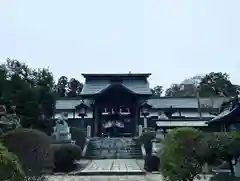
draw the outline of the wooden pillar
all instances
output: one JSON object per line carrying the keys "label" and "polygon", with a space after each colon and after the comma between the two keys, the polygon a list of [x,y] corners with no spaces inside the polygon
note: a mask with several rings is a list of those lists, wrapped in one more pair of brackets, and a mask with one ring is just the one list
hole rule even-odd
{"label": "wooden pillar", "polygon": [[94,114],[94,124],[93,122],[94,126],[94,136],[97,136],[98,128],[98,123],[99,119],[98,121],[99,117],[99,111],[98,106],[95,106],[95,107],[94,111],[95,109]]}
{"label": "wooden pillar", "polygon": [[137,136],[138,136],[138,130],[140,115],[139,104],[137,104],[139,103],[135,104],[135,121],[134,119],[135,126],[134,135]]}

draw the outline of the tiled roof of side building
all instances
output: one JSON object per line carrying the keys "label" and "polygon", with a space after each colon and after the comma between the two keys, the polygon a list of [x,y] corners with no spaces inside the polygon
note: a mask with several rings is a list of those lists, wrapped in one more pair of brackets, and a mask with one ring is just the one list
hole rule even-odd
{"label": "tiled roof of side building", "polygon": [[[198,106],[198,102],[196,97],[161,97],[157,98],[152,98],[148,100],[148,104],[152,105],[154,109],[155,108],[168,108],[172,106],[174,108],[197,108]],[[215,97],[211,98],[207,97],[208,98],[200,98],[200,103],[201,107],[208,107],[219,108],[221,105],[226,99],[227,98],[221,97]]]}
{"label": "tiled roof of side building", "polygon": [[[158,98],[154,98],[148,99],[148,104],[152,105],[153,108],[168,108],[172,106],[174,108],[187,108],[191,109],[193,108],[197,108],[197,101],[196,97],[160,97]],[[62,98],[56,101],[56,108],[57,110],[62,109],[72,109],[79,104],[80,104],[81,98],[79,97],[75,97],[77,98]],[[200,98],[200,103],[203,107],[204,104],[205,106],[208,105],[208,107],[212,107],[212,103],[213,104],[213,108],[219,108],[221,105],[225,100],[225,98],[221,97],[215,97],[213,98]],[[87,100],[87,99],[83,101],[89,106],[91,105],[92,101],[93,100]]]}
{"label": "tiled roof of side building", "polygon": [[[55,105],[56,110],[66,110],[75,109],[75,107],[81,103],[81,99],[79,97],[75,99],[60,99],[56,101],[56,107]],[[94,101],[91,100],[84,100],[84,103],[88,106],[90,107],[92,102]]]}

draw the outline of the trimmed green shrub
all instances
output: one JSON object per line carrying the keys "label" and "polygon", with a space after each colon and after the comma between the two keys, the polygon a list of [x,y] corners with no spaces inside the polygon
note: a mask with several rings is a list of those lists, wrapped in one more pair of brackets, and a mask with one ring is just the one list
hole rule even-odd
{"label": "trimmed green shrub", "polygon": [[[211,149],[212,155],[210,156],[218,158],[225,161],[229,163],[230,168],[232,176],[234,176],[235,175],[233,167],[236,162],[236,161],[240,155],[240,133],[238,132],[222,132],[218,133],[213,133],[211,137],[214,139],[214,144],[212,144]],[[233,159],[235,163],[233,165]]]}
{"label": "trimmed green shrub", "polygon": [[136,142],[136,144],[140,145],[148,143],[149,141],[155,138],[155,132],[151,131],[147,131],[149,132],[143,132],[141,136],[135,140]]}
{"label": "trimmed green shrub", "polygon": [[200,158],[196,152],[196,147],[198,149],[201,136],[201,132],[195,129],[191,128],[179,128],[173,130],[167,134],[164,140],[164,144],[163,149],[160,156],[160,166],[163,176],[171,181],[192,181],[196,175],[200,173],[202,169],[202,164],[204,163],[199,163],[198,157]]}
{"label": "trimmed green shrub", "polygon": [[52,144],[52,149],[54,153],[54,157],[55,171],[68,172],[73,170],[75,165],[75,161],[80,160],[81,158],[82,151],[80,147],[76,145],[72,144],[64,143],[66,144]]}
{"label": "trimmed green shrub", "polygon": [[12,152],[18,157],[22,165],[24,171],[26,175],[31,176],[37,176],[42,174],[46,172],[52,172],[53,168],[54,168],[53,157],[53,153],[51,149],[51,142],[49,137],[44,133],[40,131],[32,129],[23,129],[19,128],[21,129],[16,129],[10,132],[9,132],[1,137],[3,144]]}
{"label": "trimmed green shrub", "polygon": [[1,127],[0,129],[0,135],[2,135],[4,133]]}
{"label": "trimmed green shrub", "polygon": [[2,181],[6,180],[21,181],[25,181],[25,175],[19,162],[18,158],[12,153],[8,151],[6,147],[4,147],[0,142],[0,180]]}
{"label": "trimmed green shrub", "polygon": [[77,141],[74,143],[83,149],[85,145],[86,141],[86,137],[84,131],[82,129],[75,127],[71,127],[70,130],[71,135],[72,139],[72,140]]}
{"label": "trimmed green shrub", "polygon": [[237,178],[228,173],[219,173],[210,178],[210,181],[240,181],[240,178]]}

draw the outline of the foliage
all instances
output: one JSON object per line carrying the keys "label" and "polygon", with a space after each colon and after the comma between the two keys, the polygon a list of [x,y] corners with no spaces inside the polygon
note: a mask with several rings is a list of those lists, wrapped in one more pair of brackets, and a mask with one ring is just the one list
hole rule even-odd
{"label": "foliage", "polygon": [[135,140],[136,142],[136,144],[140,145],[148,143],[149,141],[155,138],[155,132],[153,131],[145,131],[147,132],[143,132],[141,136],[139,138]]}
{"label": "foliage", "polygon": [[77,145],[82,149],[84,148],[86,141],[86,137],[84,131],[82,129],[75,127],[70,127],[70,131],[72,139],[72,140],[76,141],[75,144]]}
{"label": "foliage", "polygon": [[160,156],[161,163],[161,169],[163,176],[171,181],[192,181],[195,176],[200,172],[203,164],[200,160],[196,152],[196,148],[199,143],[199,137],[201,136],[201,132],[197,130],[190,128],[178,128],[180,129],[175,129],[169,132],[166,136],[164,142],[164,146]]}
{"label": "foliage", "polygon": [[1,116],[0,121],[1,119],[0,128],[1,126],[0,134],[1,136],[1,132],[3,133],[13,130],[17,128],[20,128],[21,126],[20,122],[20,118],[15,114],[8,114],[8,112],[5,116]]}
{"label": "foliage", "polygon": [[79,82],[79,81],[74,78],[73,78],[68,82],[68,86],[69,90],[67,94],[67,96],[71,97],[75,97],[79,95],[80,95],[80,93],[83,87],[83,84]]}
{"label": "foliage", "polygon": [[19,162],[18,158],[12,153],[8,151],[6,147],[4,147],[0,142],[0,180],[6,180],[21,181],[25,181],[25,175]]}
{"label": "foliage", "polygon": [[210,178],[210,181],[239,181],[240,179],[240,178],[237,178],[228,173],[219,173]]}
{"label": "foliage", "polygon": [[74,78],[71,78],[68,82],[68,78],[65,76],[61,76],[58,80],[57,87],[57,91],[59,96],[62,97],[68,96],[69,97],[75,97],[79,96],[81,91],[83,87],[83,84],[81,82]]}
{"label": "foliage", "polygon": [[74,163],[76,160],[80,160],[81,158],[82,151],[80,147],[76,145],[72,144],[64,143],[66,144],[52,144],[52,149],[54,153],[54,157],[55,171],[62,171],[67,172],[73,169],[74,167]]}
{"label": "foliage", "polygon": [[[2,66],[5,68],[0,70],[0,97],[2,97],[4,101],[4,105],[7,107],[16,106],[16,115],[20,116],[22,127],[35,127],[40,117],[43,117],[47,119],[52,117],[54,113],[56,94],[54,93],[55,87],[53,76],[51,72],[47,69],[30,69],[27,65],[16,60],[7,59],[6,63]],[[9,109],[6,111],[9,112]]]}
{"label": "foliage", "polygon": [[[211,147],[211,152],[214,154],[211,156],[214,156],[228,162],[229,163],[231,172],[234,177],[234,173],[233,164],[235,164],[238,158],[240,155],[240,149],[238,145],[240,145],[240,134],[236,132],[222,132],[220,133],[213,133],[212,138],[214,138],[215,142],[213,143]],[[235,163],[233,163],[234,161]]]}
{"label": "foliage", "polygon": [[212,72],[203,76],[195,76],[189,79],[185,79],[182,83],[178,84],[172,84],[171,87],[166,90],[165,95],[166,96],[175,96],[173,97],[180,96],[194,96],[196,95],[197,87],[199,87],[199,95],[202,97],[217,96],[215,95],[235,96],[236,94],[236,90],[237,86],[232,84],[230,80],[229,76],[227,73],[217,72]]}
{"label": "foliage", "polygon": [[57,86],[57,90],[60,97],[65,97],[66,95],[68,82],[68,78],[65,76],[61,76],[58,80]]}
{"label": "foliage", "polygon": [[163,175],[171,180],[190,181],[200,172],[204,163],[214,164],[219,162],[219,160],[228,162],[231,170],[232,176],[234,176],[233,164],[232,160],[237,160],[240,155],[240,149],[238,145],[240,145],[240,134],[236,132],[230,132],[208,133],[202,132],[198,130],[191,128],[180,128],[173,130],[166,135],[164,142],[164,146],[160,156],[161,158],[161,166]]}
{"label": "foliage", "polygon": [[217,72],[212,72],[203,77],[200,83],[201,87],[200,94],[200,96],[209,96],[222,94],[228,96],[235,96],[236,94],[236,86],[231,83],[229,75],[227,73]]}
{"label": "foliage", "polygon": [[13,131],[11,131],[1,137],[1,139],[3,143],[9,150],[10,151],[17,155],[21,163],[23,168],[26,175],[35,176],[40,175],[45,172],[51,172],[54,166],[53,163],[53,156],[51,148],[50,138],[44,133],[37,130],[29,129],[16,129]]}
{"label": "foliage", "polygon": [[163,87],[161,86],[156,86],[152,89],[151,90],[153,95],[158,97],[162,97],[161,96],[163,92]]}

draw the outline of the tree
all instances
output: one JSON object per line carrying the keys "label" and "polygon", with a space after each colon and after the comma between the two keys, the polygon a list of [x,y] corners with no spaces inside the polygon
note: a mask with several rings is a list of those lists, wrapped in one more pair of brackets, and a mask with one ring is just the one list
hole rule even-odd
{"label": "tree", "polygon": [[200,83],[200,96],[207,96],[220,95],[231,96],[235,96],[236,94],[236,90],[237,86],[231,83],[229,75],[227,73],[217,72],[211,72],[203,77]]}
{"label": "tree", "polygon": [[174,97],[181,96],[195,96],[196,94],[196,89],[199,84],[201,81],[203,77],[204,76],[198,75],[197,75],[190,78],[186,79],[179,84],[172,84],[171,87],[166,90],[165,95],[166,96],[170,96]]}
{"label": "tree", "polygon": [[77,80],[74,78],[72,78],[68,83],[68,91],[67,96],[71,97],[75,97],[79,95],[81,91],[83,86],[82,83],[81,83]]}
{"label": "tree", "polygon": [[175,97],[179,96],[183,96],[184,94],[182,90],[182,86],[179,84],[172,84],[171,87],[166,90],[165,95],[166,96]]}
{"label": "tree", "polygon": [[194,96],[196,95],[197,87],[199,87],[199,93],[200,97],[219,96],[224,96],[222,95],[229,96],[235,96],[236,94],[236,90],[238,86],[232,84],[227,73],[217,72],[212,72],[203,76],[199,75],[198,75],[188,79],[185,79],[182,83],[178,84],[174,84],[169,88],[165,91],[165,96]]}
{"label": "tree", "polygon": [[154,96],[161,97],[161,96],[163,92],[163,87],[161,86],[156,86],[152,89],[151,90]]}
{"label": "tree", "polygon": [[16,60],[7,59],[7,62],[2,67],[0,71],[0,82],[1,86],[0,89],[1,96],[5,103],[4,104],[8,107],[12,107],[8,105],[16,105],[16,113],[21,119],[21,124],[25,127],[33,127],[37,124],[40,115],[44,115],[44,117],[48,118],[52,117],[54,113],[55,101],[56,95],[55,97],[54,89],[55,85],[52,73],[47,69],[30,69],[27,65]]}
{"label": "tree", "polygon": [[204,159],[199,156],[196,152],[196,148],[199,146],[199,142],[201,137],[201,131],[191,128],[177,128],[168,133],[165,138],[164,142],[164,146],[160,156],[161,163],[161,170],[164,177],[171,181],[192,181],[196,175],[200,173],[204,162]]}
{"label": "tree", "polygon": [[229,164],[232,176],[235,176],[234,170],[233,166],[236,164],[238,159],[240,155],[240,151],[239,147],[240,143],[240,134],[236,132],[222,132],[220,133],[214,133],[212,134],[212,138],[214,138],[214,144],[210,147],[212,151],[211,152],[213,153],[212,156],[227,161]]}
{"label": "tree", "polygon": [[68,78],[65,76],[61,76],[58,80],[57,87],[57,91],[60,97],[65,97],[66,95],[68,82]]}
{"label": "tree", "polygon": [[202,167],[205,163],[214,164],[219,163],[219,161],[226,161],[229,163],[232,176],[234,176],[234,171],[233,167],[237,162],[240,155],[240,150],[238,145],[240,145],[240,134],[237,132],[230,132],[210,133],[202,132],[198,130],[191,128],[177,128],[168,133],[165,138],[164,142],[164,146],[161,155],[161,170],[164,176],[170,180],[188,181],[192,181],[194,177],[202,171]]}

